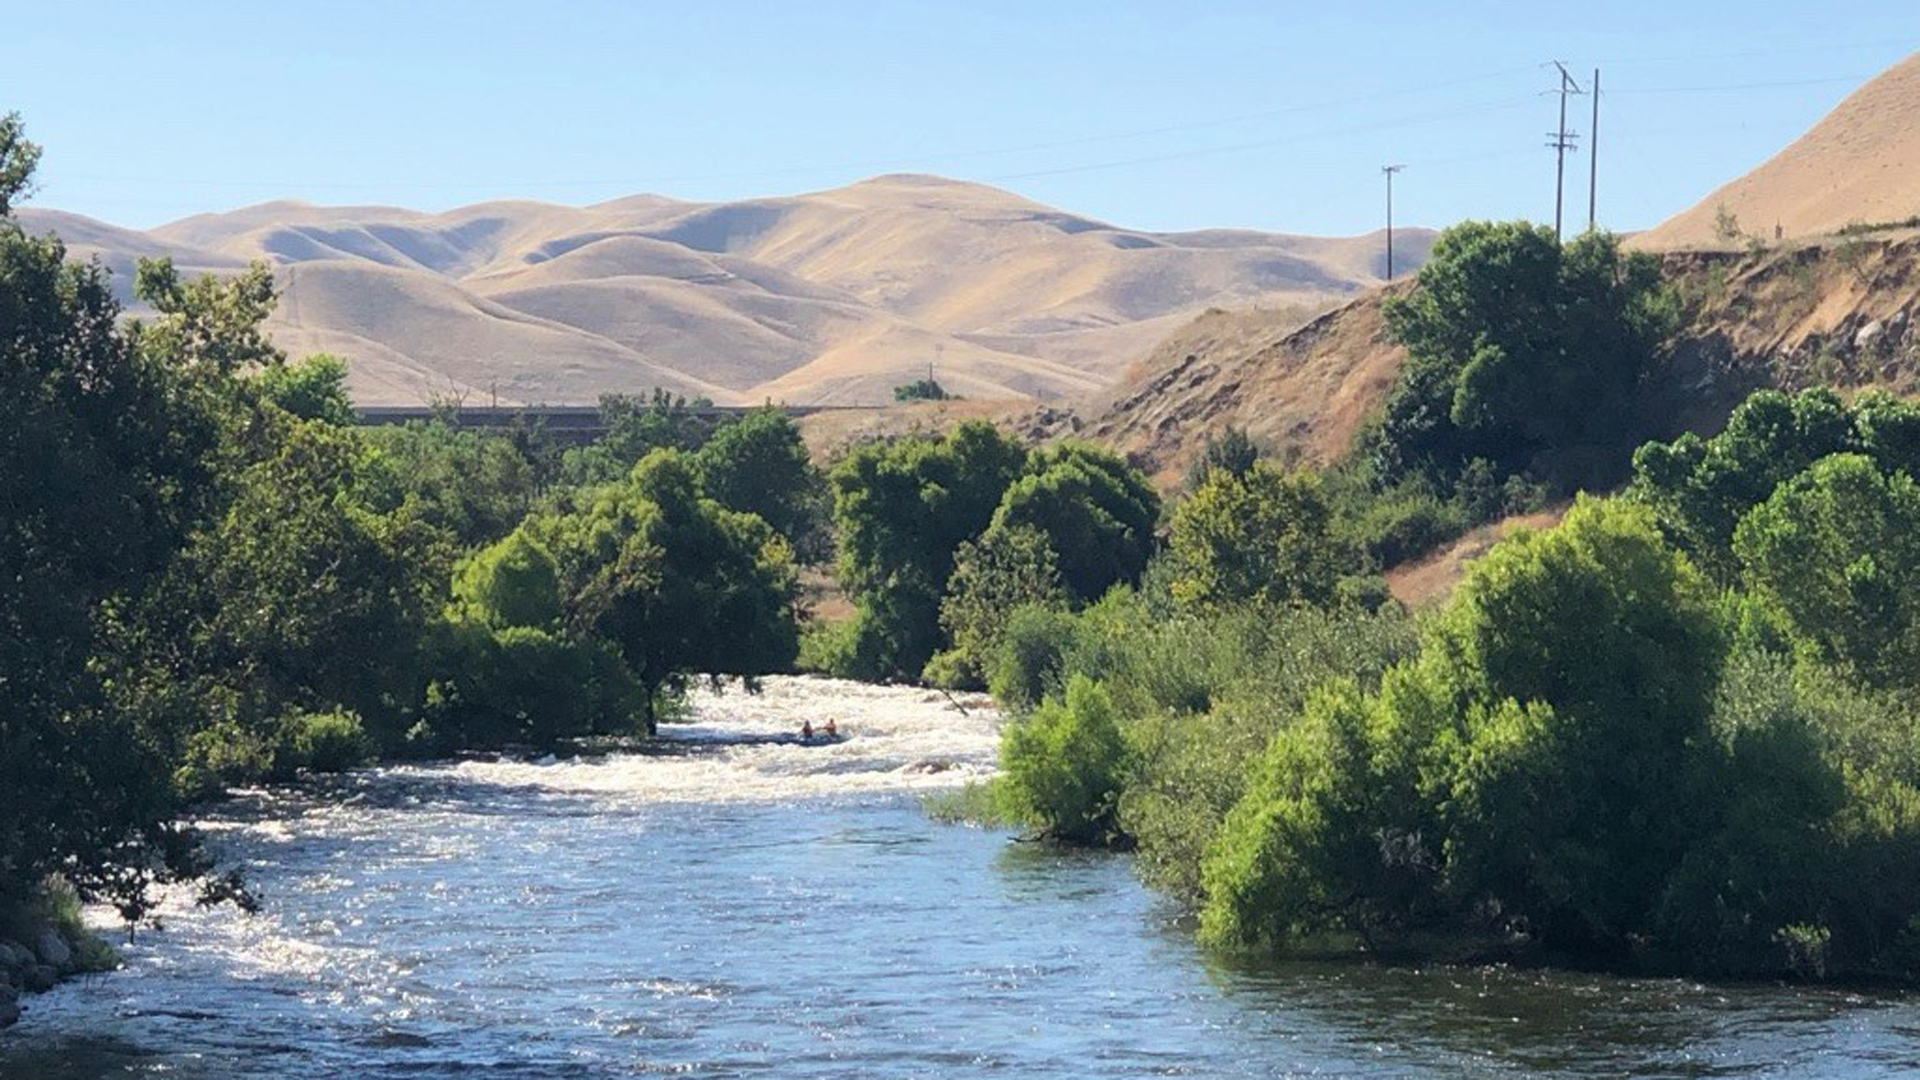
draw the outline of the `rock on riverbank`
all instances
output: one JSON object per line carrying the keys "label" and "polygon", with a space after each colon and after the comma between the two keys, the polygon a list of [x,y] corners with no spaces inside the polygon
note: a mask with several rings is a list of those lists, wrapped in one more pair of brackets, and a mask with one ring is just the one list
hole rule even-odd
{"label": "rock on riverbank", "polygon": [[80,970],[78,942],[69,941],[59,929],[46,927],[31,936],[31,946],[19,941],[0,939],[0,1029],[16,1023],[21,1013],[20,996],[25,993],[41,992],[51,988],[63,978]]}

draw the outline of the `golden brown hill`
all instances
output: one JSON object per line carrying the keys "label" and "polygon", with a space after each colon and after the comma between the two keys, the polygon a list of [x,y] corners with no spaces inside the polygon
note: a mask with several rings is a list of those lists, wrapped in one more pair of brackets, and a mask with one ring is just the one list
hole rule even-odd
{"label": "golden brown hill", "polygon": [[1920,54],[1914,54],[1860,88],[1799,139],[1753,171],[1715,191],[1699,204],[1636,238],[1636,244],[1655,250],[1705,247],[1725,242],[1715,226],[1722,211],[1733,215],[1744,232],[1765,239],[1774,239],[1776,226],[1789,240],[1832,234],[1852,223],[1877,224],[1904,221],[1920,214]]}
{"label": "golden brown hill", "polygon": [[[1246,231],[1146,232],[1079,217],[991,187],[903,174],[810,194],[727,203],[689,203],[646,194],[586,207],[498,201],[435,214],[390,207],[325,207],[279,202],[190,218],[141,234],[46,210],[22,213],[29,229],[58,231],[124,270],[137,254],[173,253],[182,264],[219,270],[261,257],[281,266],[286,299],[270,327],[290,352],[327,348],[348,358],[355,397],[367,403],[411,403],[452,393],[507,402],[584,403],[604,392],[642,392],[656,385],[725,402],[866,403],[890,401],[893,387],[923,376],[930,362],[948,389],[971,398],[1077,400],[1111,385],[1132,359],[1209,305],[1329,305],[1377,284],[1383,237],[1309,238]],[[1418,260],[1432,235],[1411,229],[1396,237],[1397,249]]]}

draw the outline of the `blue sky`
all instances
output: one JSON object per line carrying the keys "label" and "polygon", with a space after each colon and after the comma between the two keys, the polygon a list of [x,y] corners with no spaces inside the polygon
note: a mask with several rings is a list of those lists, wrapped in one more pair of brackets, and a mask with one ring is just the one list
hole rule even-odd
{"label": "blue sky", "polygon": [[[1467,217],[1552,218],[1553,59],[1565,60],[1583,82],[1602,67],[1600,222],[1617,230],[1648,227],[1773,154],[1859,84],[1920,46],[1920,7],[1911,0],[1812,3],[1624,0],[1581,3],[1327,3],[808,2],[276,3],[12,3],[0,11],[0,110],[19,110],[46,151],[36,203],[136,226],[277,198],[437,209],[503,196],[585,204],[645,190],[704,201],[817,190],[887,171],[931,172],[992,183],[1066,209],[1138,228],[1241,227],[1345,235],[1380,225],[1382,163],[1406,163],[1396,185],[1397,220],[1438,226]],[[1585,223],[1589,98],[1570,106],[1582,148],[1568,163],[1569,220]]]}

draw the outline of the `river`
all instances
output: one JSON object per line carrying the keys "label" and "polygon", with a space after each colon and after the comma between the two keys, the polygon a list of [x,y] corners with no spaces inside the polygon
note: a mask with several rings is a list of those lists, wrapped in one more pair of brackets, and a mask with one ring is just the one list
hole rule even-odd
{"label": "river", "polygon": [[[1724,986],[1527,971],[1282,963],[1222,965],[1195,949],[1173,912],[1133,880],[1125,858],[1013,842],[1006,834],[929,822],[917,796],[990,773],[996,736],[990,713],[963,715],[935,694],[808,679],[771,679],[761,696],[697,694],[692,724],[673,726],[657,752],[527,763],[467,762],[372,769],[317,786],[244,792],[203,821],[220,858],[243,867],[266,903],[257,917],[169,898],[159,929],[125,949],[125,967],[30,999],[21,1025],[0,1035],[0,1076],[53,1080],[115,1076],[329,1078],[729,1076],[813,1077],[1446,1075],[1889,1076],[1920,1072],[1920,1011],[1912,997],[1762,985]],[[832,715],[850,737],[836,745],[801,747],[770,740]]]}

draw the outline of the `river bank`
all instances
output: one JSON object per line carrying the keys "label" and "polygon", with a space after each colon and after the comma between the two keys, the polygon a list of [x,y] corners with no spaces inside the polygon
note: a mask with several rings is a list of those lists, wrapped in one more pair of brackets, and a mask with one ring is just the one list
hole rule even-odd
{"label": "river bank", "polygon": [[25,1010],[24,997],[49,991],[62,981],[75,976],[112,970],[120,962],[117,954],[102,937],[85,926],[79,900],[65,883],[56,879],[46,884],[37,900],[22,909],[0,914],[0,1030],[16,1024]]}
{"label": "river bank", "polygon": [[75,945],[55,928],[48,925],[32,936],[32,947],[15,940],[0,939],[0,1029],[12,1026],[21,1016],[21,995],[49,991],[64,977],[79,973]]}
{"label": "river bank", "polygon": [[[1010,842],[1010,833],[930,822],[919,798],[992,775],[995,718],[961,714],[923,691],[798,679],[771,681],[763,697],[698,695],[693,723],[668,729],[655,752],[550,761],[439,762],[373,769],[308,784],[243,791],[202,820],[223,863],[244,866],[265,904],[257,917],[172,896],[114,972],[57,986],[0,1040],[0,1077],[70,1080],[162,1074],[196,1080],[271,1074],[281,1078],[608,1077],[658,1073],[823,1077],[1451,1075],[1897,1075],[1920,1067],[1920,1016],[1907,996],[1544,971],[1219,960],[1197,949],[1178,912],[1137,882],[1127,857]],[[807,748],[767,739],[830,715],[851,735],[844,743]]]}

